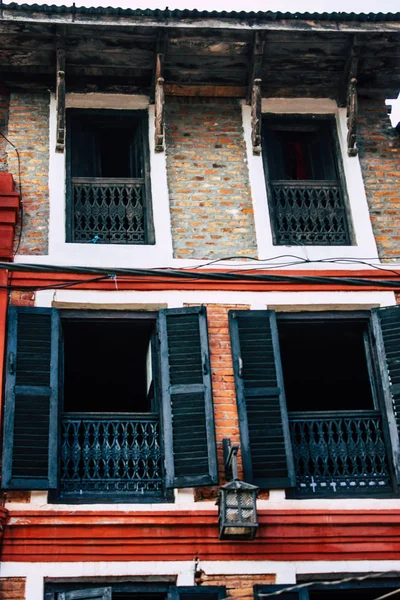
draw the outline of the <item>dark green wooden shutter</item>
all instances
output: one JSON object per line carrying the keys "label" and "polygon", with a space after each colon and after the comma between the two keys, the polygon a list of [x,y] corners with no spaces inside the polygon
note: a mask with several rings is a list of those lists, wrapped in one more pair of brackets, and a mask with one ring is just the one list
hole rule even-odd
{"label": "dark green wooden shutter", "polygon": [[373,327],[376,341],[378,360],[378,368],[381,376],[383,395],[390,438],[391,438],[393,463],[397,481],[400,485],[400,446],[399,442],[400,428],[400,305],[381,309],[374,309],[372,312]]}
{"label": "dark green wooden shutter", "polygon": [[92,588],[84,590],[77,590],[69,592],[63,592],[58,595],[58,600],[112,600],[112,587],[103,587],[101,588]]}
{"label": "dark green wooden shutter", "polygon": [[268,489],[282,489],[294,486],[295,479],[280,356],[276,317],[274,311],[232,311],[229,315],[236,390],[240,425],[241,446],[245,480]]}
{"label": "dark green wooden shutter", "polygon": [[57,487],[58,398],[59,326],[58,312],[54,309],[26,308],[10,307],[8,319],[8,339],[6,373],[4,442],[3,453],[3,472],[2,487],[6,489],[48,489]]}
{"label": "dark green wooden shutter", "polygon": [[204,307],[189,307],[185,308],[162,310],[159,315],[159,335],[161,350],[162,384],[162,409],[167,487],[185,487],[214,484],[218,482],[215,434],[208,341],[206,312]]}

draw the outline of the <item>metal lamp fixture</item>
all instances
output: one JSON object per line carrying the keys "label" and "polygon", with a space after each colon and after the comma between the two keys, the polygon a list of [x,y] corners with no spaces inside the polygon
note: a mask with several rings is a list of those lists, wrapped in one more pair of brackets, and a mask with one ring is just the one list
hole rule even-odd
{"label": "metal lamp fixture", "polygon": [[238,479],[237,462],[237,458],[238,446],[231,446],[229,438],[223,440],[224,449],[225,473],[232,471],[232,481],[221,487],[217,503],[219,507],[219,536],[221,540],[250,540],[254,538],[258,527],[256,500],[259,488]]}

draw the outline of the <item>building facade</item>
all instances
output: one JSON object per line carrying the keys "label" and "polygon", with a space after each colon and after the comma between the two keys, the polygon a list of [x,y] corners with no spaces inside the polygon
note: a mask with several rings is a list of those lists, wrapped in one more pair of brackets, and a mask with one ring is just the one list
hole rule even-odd
{"label": "building facade", "polygon": [[[1,7],[0,162],[0,370],[2,382],[2,523],[0,597],[11,600],[164,599],[286,598],[296,600],[342,597],[376,600],[400,588],[399,410],[400,406],[400,136],[390,123],[385,102],[400,91],[400,14],[209,13],[194,11],[95,9],[6,4]],[[234,477],[225,458],[237,452],[238,480],[258,487],[258,528],[253,539],[240,539],[251,512],[243,507],[244,526],[221,537],[216,503],[222,487]]]}

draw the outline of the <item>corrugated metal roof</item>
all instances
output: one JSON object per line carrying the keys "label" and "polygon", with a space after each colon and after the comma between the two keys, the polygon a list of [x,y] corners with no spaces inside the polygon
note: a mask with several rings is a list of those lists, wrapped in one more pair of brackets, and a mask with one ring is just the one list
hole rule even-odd
{"label": "corrugated metal roof", "polygon": [[146,17],[161,19],[171,18],[184,19],[230,19],[275,21],[280,20],[302,20],[335,21],[342,22],[346,21],[373,22],[400,21],[400,12],[394,13],[385,13],[325,12],[321,13],[311,12],[299,12],[249,11],[203,11],[195,9],[140,9],[118,8],[62,6],[34,4],[32,5],[13,3],[3,4],[3,9],[30,12],[40,12],[54,14],[66,14],[70,13],[86,15],[100,15]]}

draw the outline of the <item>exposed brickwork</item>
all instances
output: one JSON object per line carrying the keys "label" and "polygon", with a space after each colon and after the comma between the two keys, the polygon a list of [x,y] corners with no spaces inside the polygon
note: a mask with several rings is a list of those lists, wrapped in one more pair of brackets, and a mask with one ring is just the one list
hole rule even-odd
{"label": "exposed brickwork", "polygon": [[238,101],[229,99],[187,98],[178,98],[167,102],[166,111],[167,171],[171,213],[174,256],[180,258],[210,259],[236,255],[256,255],[255,230],[240,106]]}
{"label": "exposed brickwork", "polygon": [[[47,254],[48,234],[49,208],[48,179],[49,155],[49,93],[11,93],[10,100],[8,130],[8,136],[19,151],[21,166],[22,200],[24,209],[23,222],[23,233],[18,254]],[[16,182],[19,182],[18,164],[16,152],[8,147],[8,164]],[[16,232],[16,242],[20,232]]]}
{"label": "exposed brickwork", "polygon": [[[8,115],[9,101],[9,95],[7,91],[2,89],[0,84],[0,132],[7,136]],[[7,143],[5,139],[0,135],[0,172],[8,170],[7,157]]]}
{"label": "exposed brickwork", "polygon": [[235,598],[236,597],[244,597],[253,598],[253,586],[258,585],[270,585],[275,583],[275,576],[270,574],[254,575],[210,575],[202,574],[200,581],[202,586],[207,586],[211,585],[220,586],[226,586],[227,590],[227,597]]}
{"label": "exposed brickwork", "polygon": [[[232,444],[240,444],[240,436],[232,358],[228,318],[228,310],[241,309],[248,309],[250,306],[240,305],[207,305],[207,313],[213,395],[214,410],[216,431],[218,461],[220,477],[220,484],[225,484],[222,439],[230,438]],[[220,487],[195,488],[195,496],[197,501],[205,499],[216,499]],[[240,451],[238,457],[239,478],[243,476]],[[268,498],[268,492],[263,492],[259,497]]]}
{"label": "exposed brickwork", "polygon": [[0,598],[3,600],[25,600],[25,578],[0,578]]}
{"label": "exposed brickwork", "polygon": [[360,159],[373,229],[380,257],[390,260],[400,260],[400,135],[392,128],[384,101],[361,99],[360,104],[359,133],[359,141]]}
{"label": "exposed brickwork", "polygon": [[10,304],[16,306],[35,306],[35,292],[16,291],[12,291],[10,298]]}

